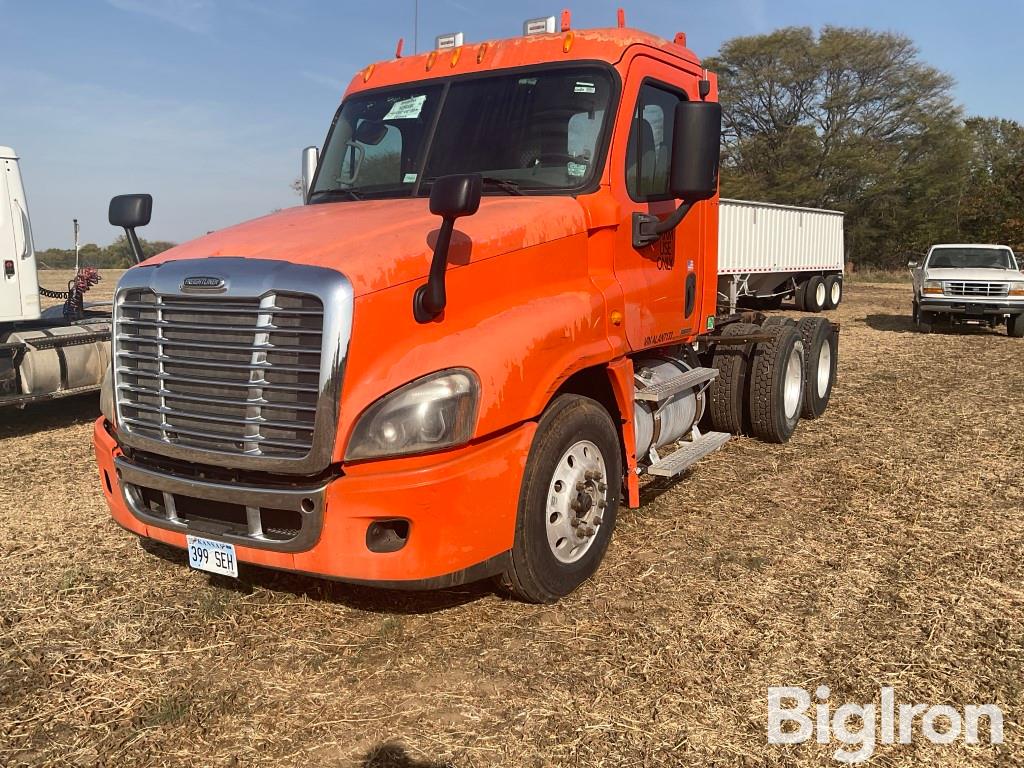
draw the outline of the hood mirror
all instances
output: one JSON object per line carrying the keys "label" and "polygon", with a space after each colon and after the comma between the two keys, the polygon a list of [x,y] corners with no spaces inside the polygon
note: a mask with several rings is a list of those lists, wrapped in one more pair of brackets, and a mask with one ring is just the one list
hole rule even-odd
{"label": "hood mirror", "polygon": [[476,214],[480,204],[482,195],[482,178],[480,174],[447,175],[432,182],[429,204],[430,212],[442,217],[442,223],[438,233],[427,283],[415,290],[413,311],[416,320],[421,323],[429,322],[442,312],[446,305],[446,291],[445,280],[449,248],[456,218]]}
{"label": "hood mirror", "polygon": [[127,194],[116,196],[111,199],[108,210],[108,220],[111,225],[123,228],[136,264],[141,263],[145,258],[140,242],[135,231],[136,227],[148,225],[151,219],[153,200],[152,196],[148,194]]}
{"label": "hood mirror", "polygon": [[304,203],[308,203],[312,185],[319,159],[319,149],[315,146],[308,146],[302,150],[301,167],[301,177],[303,200]]}

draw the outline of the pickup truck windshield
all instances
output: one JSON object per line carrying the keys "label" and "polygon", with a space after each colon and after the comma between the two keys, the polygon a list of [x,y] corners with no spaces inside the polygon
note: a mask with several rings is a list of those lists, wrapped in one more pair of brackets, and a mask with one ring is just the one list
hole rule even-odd
{"label": "pickup truck windshield", "polygon": [[938,248],[933,250],[927,264],[928,268],[987,268],[1009,270],[1017,269],[1011,251],[1003,248]]}
{"label": "pickup truck windshield", "polygon": [[609,73],[595,67],[551,69],[459,78],[357,94],[343,103],[334,120],[313,187],[311,202],[407,197],[428,194],[431,180],[456,172],[483,174],[485,194],[570,193],[586,186],[597,171],[606,115],[610,111],[613,86]]}

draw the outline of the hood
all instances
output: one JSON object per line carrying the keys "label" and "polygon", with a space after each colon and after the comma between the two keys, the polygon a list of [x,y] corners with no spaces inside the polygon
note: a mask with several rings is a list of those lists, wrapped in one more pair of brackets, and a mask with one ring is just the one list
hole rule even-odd
{"label": "hood", "polygon": [[933,280],[958,281],[1009,282],[1024,280],[1024,274],[1018,271],[988,268],[927,268],[925,278]]}
{"label": "hood", "polygon": [[[281,260],[299,264],[331,268],[346,274],[358,296],[427,276],[441,218],[430,213],[427,198],[329,203],[295,207],[213,233],[159,254],[145,264],[208,257],[243,257]],[[583,209],[574,198],[549,196],[484,197],[477,213],[457,220],[449,252],[449,269],[527,247],[584,232],[586,227]]]}

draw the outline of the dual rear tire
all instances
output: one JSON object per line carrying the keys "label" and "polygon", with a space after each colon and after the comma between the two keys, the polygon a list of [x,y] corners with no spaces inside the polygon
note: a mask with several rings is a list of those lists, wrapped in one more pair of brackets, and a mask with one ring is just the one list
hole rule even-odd
{"label": "dual rear tire", "polygon": [[841,275],[834,274],[825,276],[813,275],[798,286],[795,296],[796,306],[801,311],[817,313],[826,310],[835,310],[839,305],[843,296],[843,281]]}

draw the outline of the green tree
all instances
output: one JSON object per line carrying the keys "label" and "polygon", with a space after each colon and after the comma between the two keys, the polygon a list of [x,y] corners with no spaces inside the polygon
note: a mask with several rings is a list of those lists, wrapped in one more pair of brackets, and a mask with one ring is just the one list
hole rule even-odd
{"label": "green tree", "polygon": [[962,197],[956,211],[957,225],[963,239],[979,242],[990,242],[1010,245],[1019,254],[1024,253],[1024,126],[1014,121],[996,118],[972,118],[966,121],[964,130],[969,150],[968,168]]}
{"label": "green tree", "polygon": [[706,65],[719,73],[723,111],[723,195],[842,210],[847,213],[846,236],[849,256],[860,264],[896,265],[907,250],[919,250],[956,232],[953,211],[961,198],[968,151],[960,128],[961,112],[951,96],[952,79],[920,61],[917,49],[908,38],[894,33],[827,27],[817,36],[807,28],[787,28],[765,35],[737,38],[724,44],[718,56],[706,61]]}

